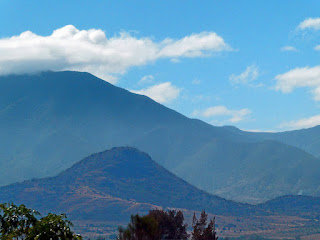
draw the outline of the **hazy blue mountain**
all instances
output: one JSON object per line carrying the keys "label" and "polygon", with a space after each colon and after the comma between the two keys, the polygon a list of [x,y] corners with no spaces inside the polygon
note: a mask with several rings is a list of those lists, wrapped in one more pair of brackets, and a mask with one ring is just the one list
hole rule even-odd
{"label": "hazy blue mountain", "polygon": [[110,84],[87,73],[73,72],[46,72],[35,75],[15,75],[0,77],[0,185],[7,184],[33,178],[53,176],[70,167],[79,160],[94,152],[99,152],[117,146],[134,146],[149,154],[158,163],[199,188],[231,199],[253,202],[265,200],[281,195],[302,193],[319,196],[320,161],[311,155],[294,147],[274,141],[264,141],[256,136],[248,134],[231,127],[215,127],[198,120],[190,119],[153,101],[147,97],[134,94]]}
{"label": "hazy blue mountain", "polygon": [[316,126],[316,127],[305,129],[290,131],[275,133],[249,133],[247,132],[243,134],[247,137],[252,137],[261,140],[273,140],[285,143],[299,148],[317,157],[320,157],[320,126]]}
{"label": "hazy blue mountain", "polygon": [[32,208],[38,209],[42,212],[66,212],[72,219],[81,220],[109,221],[114,220],[120,221],[129,219],[130,214],[145,213],[150,209],[156,207],[167,207],[180,208],[200,211],[205,208],[209,213],[229,215],[233,214],[240,215],[256,214],[260,212],[257,207],[246,204],[236,203],[207,193],[198,189],[172,174],[152,160],[148,155],[133,148],[124,147],[116,148],[89,156],[55,177],[25,181],[0,188],[0,202],[13,202],[17,204],[23,203]]}

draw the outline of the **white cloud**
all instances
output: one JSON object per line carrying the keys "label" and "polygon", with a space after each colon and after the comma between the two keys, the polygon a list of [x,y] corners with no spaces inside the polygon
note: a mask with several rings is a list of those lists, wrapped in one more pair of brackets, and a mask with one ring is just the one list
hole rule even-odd
{"label": "white cloud", "polygon": [[167,39],[163,41],[163,48],[159,52],[159,56],[166,57],[176,58],[181,57],[197,57],[204,56],[212,51],[218,52],[216,51],[232,50],[224,41],[222,37],[213,32],[203,32],[199,34],[194,34],[187,36],[182,39],[175,41],[171,39]]}
{"label": "white cloud", "polygon": [[308,128],[313,127],[319,125],[320,125],[320,115],[316,115],[308,118],[304,118],[299,120],[287,122],[286,123],[282,123],[279,127],[281,128],[290,129],[295,129]]}
{"label": "white cloud", "polygon": [[314,67],[295,68],[283,74],[278,74],[275,78],[277,82],[275,88],[276,90],[281,91],[284,93],[289,93],[293,91],[295,88],[307,87],[312,89],[311,90],[313,94],[316,101],[320,101],[320,66],[316,66]]}
{"label": "white cloud", "polygon": [[154,76],[152,75],[145,75],[147,76],[143,76],[138,83],[138,84],[143,85],[143,84],[152,83],[154,79]]}
{"label": "white cloud", "polygon": [[202,111],[198,110],[195,110],[192,114],[193,116],[198,117],[210,118],[217,117],[227,117],[226,122],[231,123],[236,123],[245,120],[251,114],[250,110],[246,108],[238,110],[231,110],[224,106],[213,106],[215,107],[210,107]]}
{"label": "white cloud", "polygon": [[274,133],[278,131],[274,130],[270,130],[256,129],[240,129],[243,131],[250,132],[259,133],[263,132],[268,133]]}
{"label": "white cloud", "polygon": [[145,95],[151,98],[155,101],[161,103],[167,103],[175,99],[179,96],[180,92],[180,89],[174,86],[169,82],[165,82],[165,83],[158,84],[145,89],[137,90],[131,90],[131,92],[138,94]]}
{"label": "white cloud", "polygon": [[201,82],[202,81],[196,78],[192,80],[192,84],[195,85],[199,85]]}
{"label": "white cloud", "polygon": [[203,95],[197,95],[193,97],[192,96],[191,101],[195,103],[198,102],[209,101],[211,98],[211,96]]}
{"label": "white cloud", "polygon": [[229,78],[230,82],[234,85],[245,84],[243,85],[248,85],[252,87],[258,87],[262,86],[262,84],[258,84],[256,85],[252,84],[259,76],[260,75],[258,67],[255,65],[251,65],[247,67],[244,72],[243,72],[238,75],[233,74],[229,76]]}
{"label": "white cloud", "polygon": [[230,47],[224,42],[223,38],[212,32],[204,32],[187,36],[181,39],[175,40],[168,38],[160,42],[156,42],[147,37],[141,38],[134,37],[127,33],[120,33],[120,35],[108,38],[103,31],[98,29],[80,30],[71,25],[66,26],[56,30],[50,36],[41,36],[28,31],[22,33],[18,36],[0,39],[0,75],[15,73],[28,73],[47,70],[67,70],[86,71],[101,77],[110,82],[115,82],[117,77],[127,71],[131,67],[144,65],[155,61],[162,58],[201,57],[209,54],[215,52],[230,50]]}
{"label": "white cloud", "polygon": [[320,18],[309,18],[307,19],[306,19],[298,25],[298,29],[303,30],[310,29],[319,30],[320,28]]}
{"label": "white cloud", "polygon": [[180,63],[181,61],[181,60],[177,58],[173,58],[169,60],[173,63]]}
{"label": "white cloud", "polygon": [[285,46],[281,48],[281,51],[292,52],[296,52],[297,50],[295,47],[291,46]]}
{"label": "white cloud", "polygon": [[320,51],[320,45],[317,45],[314,49],[318,51]]}

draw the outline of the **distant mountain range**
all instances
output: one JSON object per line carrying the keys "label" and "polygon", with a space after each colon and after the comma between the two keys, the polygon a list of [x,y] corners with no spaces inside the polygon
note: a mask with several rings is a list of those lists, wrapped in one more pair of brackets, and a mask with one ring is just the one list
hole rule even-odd
{"label": "distant mountain range", "polygon": [[294,194],[320,195],[320,165],[318,148],[320,136],[316,132],[318,128],[278,134],[250,133],[244,132],[232,127],[215,127],[198,120],[188,118],[155,102],[147,97],[135,94],[114,86],[87,73],[73,72],[46,72],[35,75],[13,75],[0,77],[0,186],[33,178],[53,176],[70,167],[85,156],[118,146],[133,146],[147,153],[158,163],[188,182],[205,191],[234,200],[248,202],[259,202],[283,195]]}
{"label": "distant mountain range", "polygon": [[172,174],[152,160],[148,155],[133,148],[123,147],[116,148],[89,156],[55,177],[25,181],[0,188],[0,202],[13,202],[17,204],[23,204],[43,212],[64,212],[74,220],[99,221],[128,221],[130,214],[145,213],[151,208],[168,207],[179,208],[200,211],[205,208],[209,213],[229,215],[246,215],[259,213],[256,207],[223,199],[209,194],[196,188]]}
{"label": "distant mountain range", "polygon": [[318,126],[311,128],[284,132],[276,133],[257,133],[243,132],[245,135],[253,137],[257,139],[264,140],[273,140],[281,142],[290,145],[294,146],[303,150],[317,157],[320,157],[320,126]]}
{"label": "distant mountain range", "polygon": [[297,196],[287,195],[270,200],[264,203],[257,206],[262,210],[272,212],[276,214],[282,214],[294,216],[306,217],[310,218],[310,217],[315,219],[320,220],[320,197],[302,196]]}

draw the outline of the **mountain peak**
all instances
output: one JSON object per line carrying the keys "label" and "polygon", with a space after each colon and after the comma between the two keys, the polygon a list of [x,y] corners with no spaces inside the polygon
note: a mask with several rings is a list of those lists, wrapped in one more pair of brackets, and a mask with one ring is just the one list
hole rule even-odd
{"label": "mountain peak", "polygon": [[65,171],[60,174],[61,176],[66,175],[69,177],[73,176],[76,178],[79,176],[96,176],[110,177],[126,179],[124,178],[146,178],[153,177],[155,170],[163,172],[159,165],[150,158],[150,156],[143,152],[142,152],[135,148],[131,147],[114,147],[112,149],[93,154],[88,157],[77,163],[71,168]]}

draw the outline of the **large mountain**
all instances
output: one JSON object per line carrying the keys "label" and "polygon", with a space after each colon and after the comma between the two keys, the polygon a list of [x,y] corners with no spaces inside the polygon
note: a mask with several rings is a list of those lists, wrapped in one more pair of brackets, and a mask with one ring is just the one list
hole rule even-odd
{"label": "large mountain", "polygon": [[169,207],[187,209],[200,211],[205,208],[210,213],[227,215],[234,214],[238,216],[259,213],[256,207],[227,200],[207,193],[196,188],[172,174],[156,163],[146,154],[136,149],[127,147],[121,147],[91,155],[54,177],[25,181],[0,188],[0,202],[13,202],[17,204],[23,203],[32,208],[38,209],[42,212],[66,212],[72,219],[90,221],[127,221],[130,215],[139,212],[144,213],[154,207]]}
{"label": "large mountain", "polygon": [[320,161],[315,157],[297,148],[279,142],[267,140],[246,134],[233,128],[215,127],[198,120],[190,119],[157,103],[145,96],[138,95],[112,85],[87,73],[73,72],[46,72],[35,75],[13,75],[0,77],[0,185],[2,185],[33,178],[53,176],[66,169],[89,154],[117,146],[134,146],[149,154],[158,163],[194,185],[211,193],[241,201],[254,202],[270,199],[279,195],[303,193],[313,195],[319,195]]}

